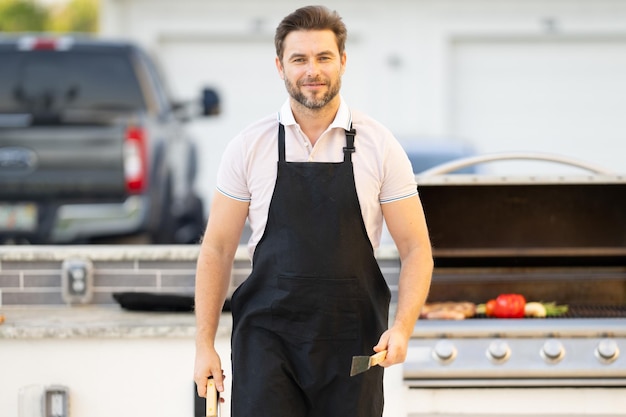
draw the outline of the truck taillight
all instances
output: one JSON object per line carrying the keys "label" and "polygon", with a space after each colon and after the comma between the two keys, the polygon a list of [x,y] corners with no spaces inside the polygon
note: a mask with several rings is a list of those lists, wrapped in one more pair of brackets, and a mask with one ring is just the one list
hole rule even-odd
{"label": "truck taillight", "polygon": [[129,127],[126,133],[126,137],[123,150],[124,154],[124,171],[126,186],[127,190],[132,193],[138,193],[143,191],[146,187],[148,178],[147,176],[148,172],[146,148],[146,137],[144,129],[137,127]]}
{"label": "truck taillight", "polygon": [[46,37],[26,36],[21,38],[18,43],[18,49],[23,51],[46,50],[64,51],[69,50],[72,46],[74,40],[70,37]]}

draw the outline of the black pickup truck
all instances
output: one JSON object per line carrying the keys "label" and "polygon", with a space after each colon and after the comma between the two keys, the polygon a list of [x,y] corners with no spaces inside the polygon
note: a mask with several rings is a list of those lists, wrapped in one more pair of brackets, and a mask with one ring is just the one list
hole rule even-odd
{"label": "black pickup truck", "polygon": [[40,244],[110,242],[123,237],[143,237],[143,243],[194,243],[200,238],[205,221],[203,205],[193,188],[196,175],[197,153],[185,129],[185,122],[196,116],[215,114],[219,106],[217,94],[209,88],[199,93],[198,101],[176,104],[171,100],[154,61],[138,46],[130,42],[66,36],[57,37],[25,36],[0,37],[0,243],[25,243]]}

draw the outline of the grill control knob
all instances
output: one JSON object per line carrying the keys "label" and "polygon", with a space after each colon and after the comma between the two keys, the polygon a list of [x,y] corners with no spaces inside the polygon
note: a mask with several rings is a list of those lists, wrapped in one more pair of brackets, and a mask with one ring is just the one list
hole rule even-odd
{"label": "grill control knob", "polygon": [[456,348],[452,342],[445,340],[439,340],[435,345],[433,351],[433,355],[435,359],[439,361],[444,363],[451,362],[456,356],[457,352]]}
{"label": "grill control knob", "polygon": [[614,340],[610,339],[602,339],[597,346],[595,352],[596,357],[602,362],[607,363],[613,362],[619,355],[619,349],[617,344]]}
{"label": "grill control knob", "polygon": [[493,360],[498,362],[502,362],[509,358],[510,352],[511,352],[509,346],[505,341],[501,340],[495,340],[490,343],[487,350],[487,354],[489,358]]}
{"label": "grill control knob", "polygon": [[555,363],[559,361],[563,358],[565,354],[565,350],[562,343],[555,339],[548,339],[544,344],[541,351],[541,355],[546,361]]}

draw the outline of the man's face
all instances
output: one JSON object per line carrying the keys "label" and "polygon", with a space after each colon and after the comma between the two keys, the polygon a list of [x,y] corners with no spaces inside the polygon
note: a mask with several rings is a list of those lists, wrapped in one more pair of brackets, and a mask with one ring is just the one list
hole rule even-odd
{"label": "man's face", "polygon": [[339,53],[334,33],[329,30],[311,30],[309,31],[295,31],[288,34],[284,41],[284,51],[282,61],[277,57],[276,62],[279,73],[285,82],[287,90],[292,99],[307,108],[314,110],[323,108],[338,95],[341,85],[341,77],[345,69],[346,55]]}

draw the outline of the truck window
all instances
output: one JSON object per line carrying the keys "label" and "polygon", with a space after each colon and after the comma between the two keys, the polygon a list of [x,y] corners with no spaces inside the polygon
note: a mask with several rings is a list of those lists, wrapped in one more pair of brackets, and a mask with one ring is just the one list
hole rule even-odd
{"label": "truck window", "polygon": [[36,115],[42,113],[59,113],[69,109],[78,109],[87,111],[144,110],[145,105],[139,86],[130,64],[125,56],[111,53],[78,51],[0,51],[0,113],[24,113]]}

